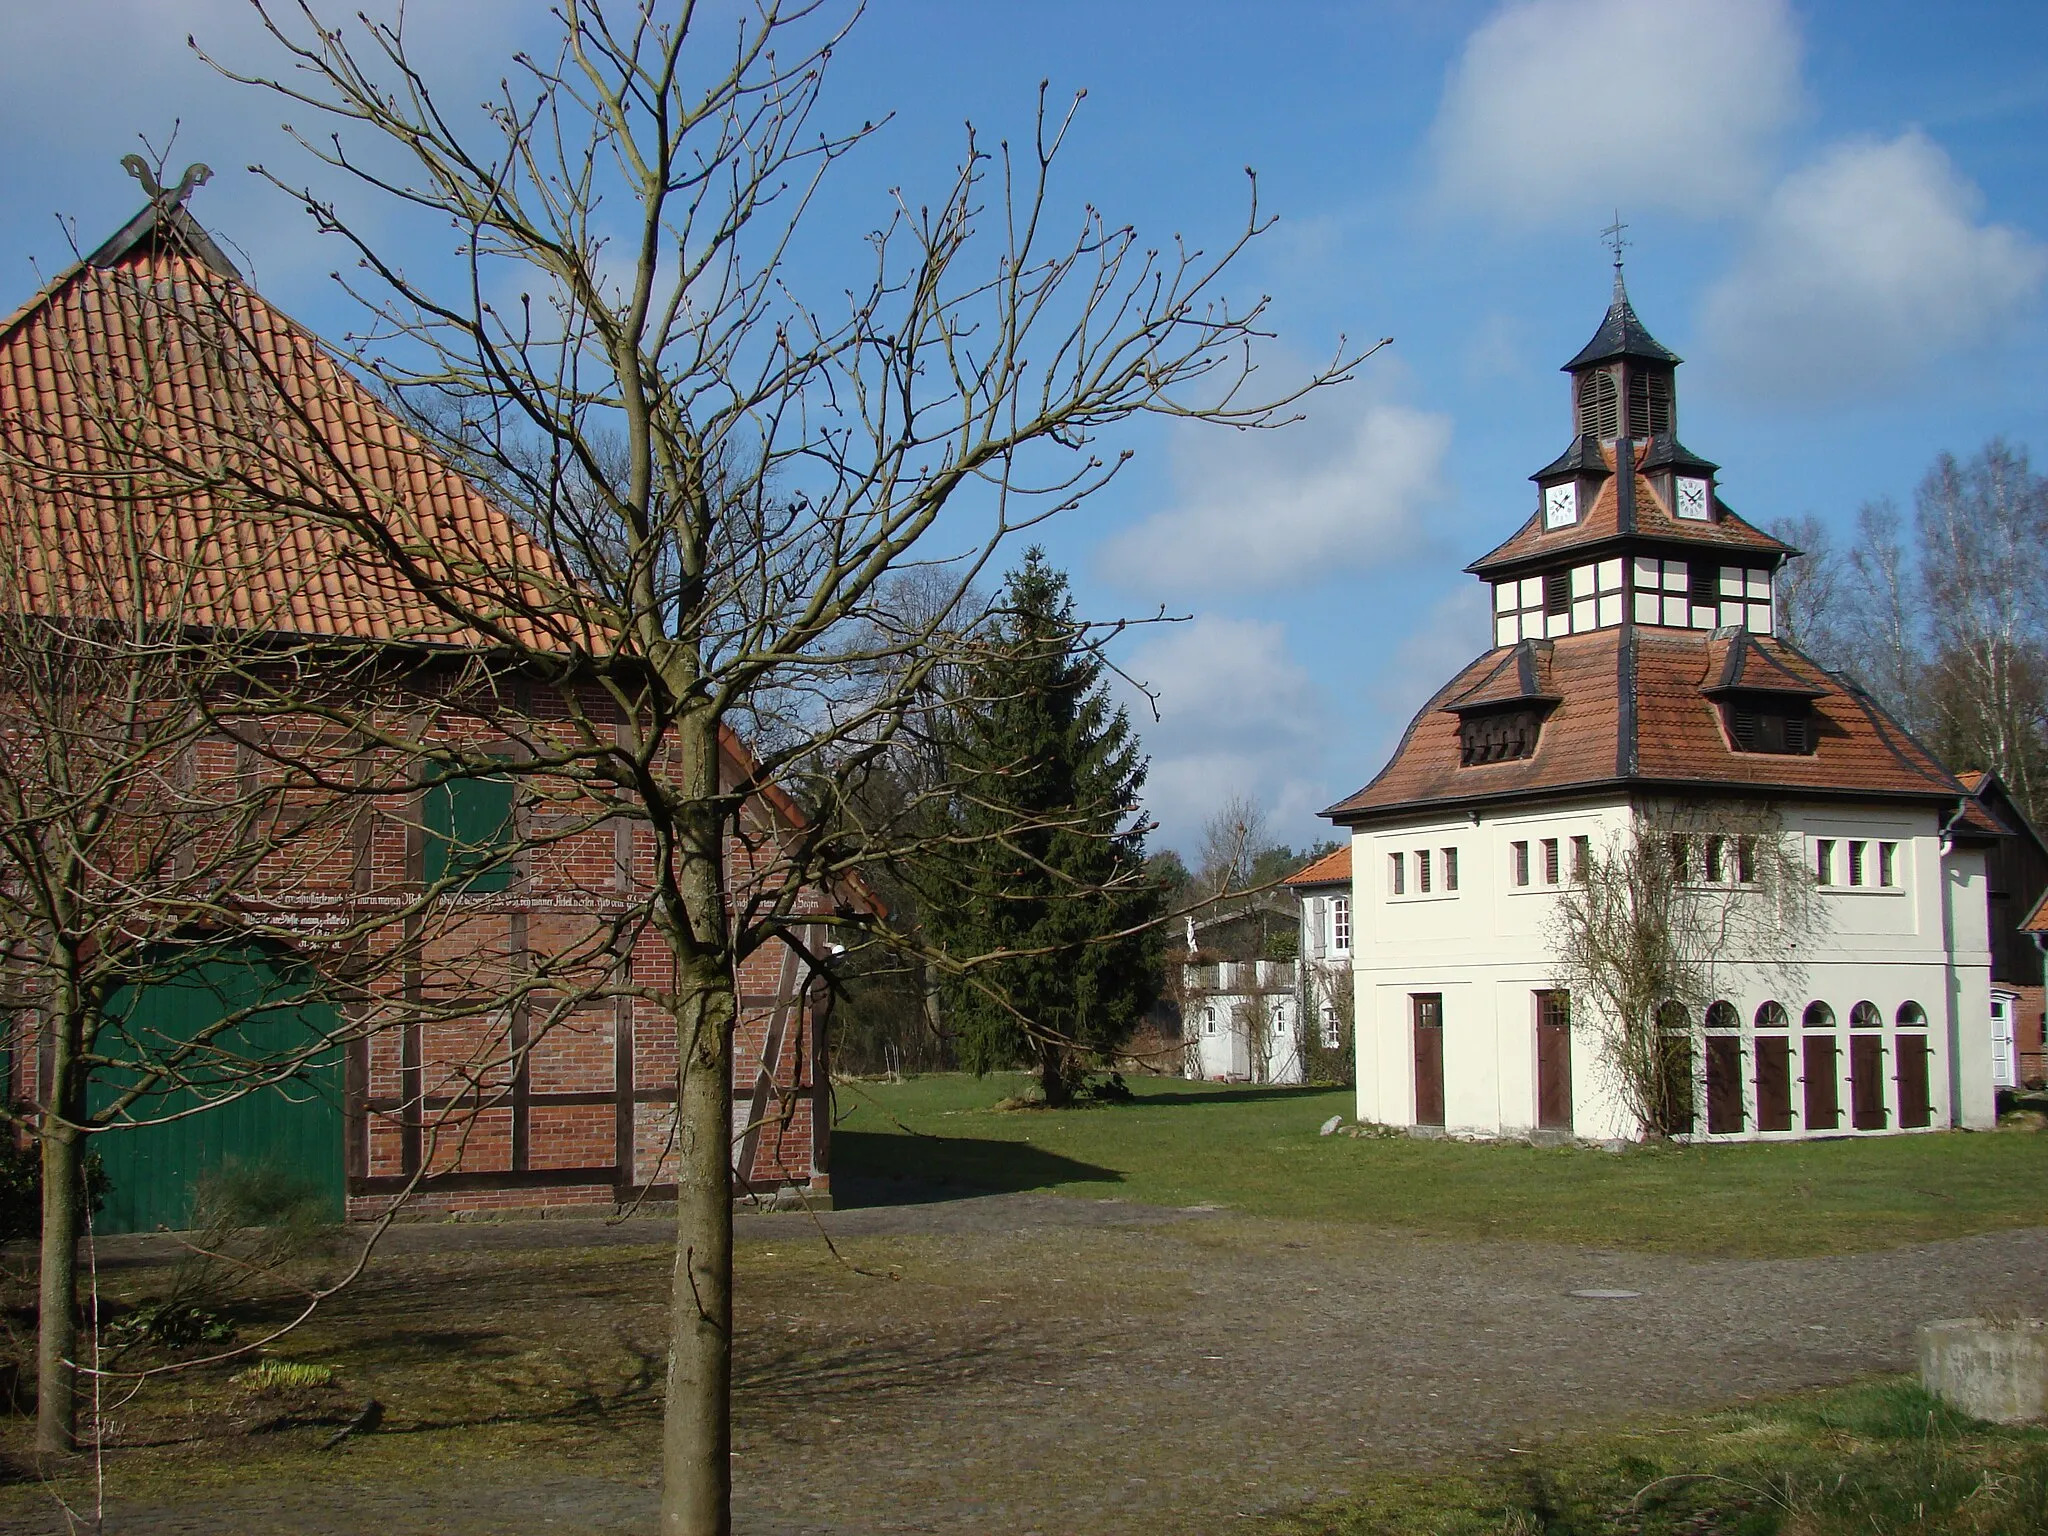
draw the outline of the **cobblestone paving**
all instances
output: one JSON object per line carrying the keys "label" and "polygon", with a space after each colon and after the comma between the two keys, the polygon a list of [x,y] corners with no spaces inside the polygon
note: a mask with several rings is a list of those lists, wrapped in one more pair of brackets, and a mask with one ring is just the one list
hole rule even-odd
{"label": "cobblestone paving", "polygon": [[[1547,1432],[1908,1368],[1916,1323],[1980,1310],[2048,1310],[2048,1228],[1884,1252],[1804,1261],[1708,1261],[1529,1244],[1475,1244],[1031,1195],[835,1213],[823,1219],[849,1260],[898,1279],[859,1278],[753,1315],[742,1338],[735,1479],[739,1530],[752,1536],[870,1536],[906,1532],[1073,1533],[1218,1531],[1238,1518],[1341,1493],[1360,1469],[1506,1449]],[[574,1457],[467,1459],[458,1440],[432,1476],[382,1474],[373,1448],[336,1455],[331,1473],[282,1485],[212,1487],[145,1503],[110,1500],[108,1533],[436,1533],[652,1531],[651,1418]],[[558,1223],[408,1231],[396,1246],[413,1254],[658,1241],[658,1227]],[[746,1247],[806,1241],[807,1218],[778,1215],[741,1223]],[[64,1519],[16,1493],[4,1530],[64,1531]],[[1639,1291],[1635,1298],[1582,1299],[1584,1289]]]}

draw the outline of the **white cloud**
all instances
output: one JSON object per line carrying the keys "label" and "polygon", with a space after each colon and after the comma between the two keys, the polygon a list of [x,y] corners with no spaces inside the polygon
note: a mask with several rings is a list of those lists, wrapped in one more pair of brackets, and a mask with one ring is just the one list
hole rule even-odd
{"label": "white cloud", "polygon": [[[1391,730],[1385,746],[1390,753],[1398,734],[1427,699],[1491,645],[1489,591],[1485,584],[1468,576],[1432,604],[1427,613],[1402,640],[1372,685],[1372,694],[1383,709]],[[1376,772],[1381,763],[1375,762],[1370,770]]]}
{"label": "white cloud", "polygon": [[1523,227],[1584,218],[1588,213],[1661,207],[1695,216],[1725,212],[1748,203],[1764,183],[1776,138],[1801,110],[1800,40],[1785,0],[1515,0],[1474,32],[1450,74],[1431,135],[1439,204]]}
{"label": "white cloud", "polygon": [[1982,196],[1927,136],[1913,130],[1889,142],[1857,141],[1837,145],[1816,163],[1789,176],[1774,192],[1735,268],[1708,292],[1702,321],[1706,340],[1750,384],[1775,392],[1845,392],[1888,380],[1945,352],[1978,343],[2035,297],[2048,269],[2048,249],[2009,227],[1979,222]]}
{"label": "white cloud", "polygon": [[1303,422],[1268,434],[1191,428],[1175,439],[1174,472],[1179,504],[1110,539],[1098,555],[1106,574],[1126,587],[1180,592],[1272,589],[1291,582],[1364,571],[1409,553],[1420,539],[1423,509],[1441,493],[1441,470],[1452,432],[1449,416],[1370,400],[1356,391],[1324,399]]}
{"label": "white cloud", "polygon": [[1159,717],[1155,723],[1148,702],[1125,691],[1133,722],[1152,761],[1144,800],[1160,827],[1152,845],[1191,851],[1208,816],[1232,793],[1250,794],[1268,810],[1275,836],[1298,842],[1316,837],[1314,814],[1330,801],[1320,770],[1326,729],[1326,705],[1307,670],[1290,655],[1283,624],[1205,615],[1154,631],[1125,662],[1126,671],[1157,694]]}

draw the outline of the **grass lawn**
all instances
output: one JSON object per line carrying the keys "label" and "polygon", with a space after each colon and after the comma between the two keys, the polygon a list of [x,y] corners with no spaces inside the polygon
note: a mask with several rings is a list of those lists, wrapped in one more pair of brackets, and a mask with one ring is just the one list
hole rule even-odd
{"label": "grass lawn", "polygon": [[1321,1122],[1353,1110],[1349,1091],[1213,1085],[1170,1079],[1134,1079],[1135,1103],[1060,1111],[994,1109],[1027,1085],[1023,1075],[935,1075],[899,1083],[840,1083],[833,1165],[857,1200],[880,1179],[991,1190],[1036,1190],[1173,1205],[1215,1204],[1249,1214],[1365,1224],[1447,1237],[1529,1239],[1736,1257],[1793,1257],[1864,1250],[2048,1223],[2048,1134],[2015,1132],[1607,1151],[1414,1139],[1317,1135]]}
{"label": "grass lawn", "polygon": [[1355,1497],[1266,1525],[1275,1536],[1599,1536],[1625,1532],[1648,1536],[1712,1533],[1740,1536],[1886,1536],[1890,1533],[1995,1536],[2048,1532],[2048,1430],[1999,1428],[1963,1418],[1907,1381],[1870,1382],[1621,1433],[1569,1438],[1457,1473],[1381,1476]]}

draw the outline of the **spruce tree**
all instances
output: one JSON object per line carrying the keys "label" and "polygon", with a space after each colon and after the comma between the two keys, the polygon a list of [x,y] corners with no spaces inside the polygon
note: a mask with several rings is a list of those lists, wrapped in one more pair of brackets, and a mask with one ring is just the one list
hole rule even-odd
{"label": "spruce tree", "polygon": [[1156,1000],[1163,890],[1145,868],[1144,821],[1137,802],[1146,767],[1125,711],[1112,705],[1102,681],[1104,663],[1073,616],[1067,581],[1035,547],[1008,577],[989,648],[971,673],[946,733],[952,777],[962,788],[950,805],[954,851],[939,866],[925,913],[933,938],[956,959],[1011,951],[1016,956],[972,967],[945,986],[947,1015],[963,1064],[979,1073],[1026,1064],[1037,1071],[1049,1106],[1069,1104],[1090,1063],[1103,1061],[1142,1021]]}

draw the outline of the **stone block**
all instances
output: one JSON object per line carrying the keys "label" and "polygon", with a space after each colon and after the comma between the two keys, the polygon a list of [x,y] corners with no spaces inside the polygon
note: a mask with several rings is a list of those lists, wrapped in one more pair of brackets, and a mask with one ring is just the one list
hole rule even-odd
{"label": "stone block", "polygon": [[1973,1318],[1936,1321],[1920,1327],[1917,1337],[1921,1380],[1927,1390],[1972,1417],[2007,1424],[2048,1419],[2048,1324],[2036,1319],[2001,1321]]}

